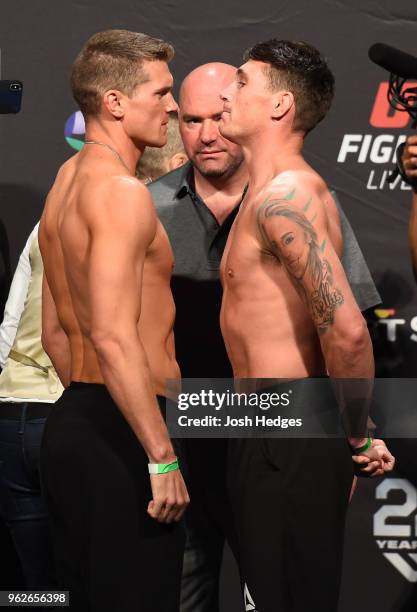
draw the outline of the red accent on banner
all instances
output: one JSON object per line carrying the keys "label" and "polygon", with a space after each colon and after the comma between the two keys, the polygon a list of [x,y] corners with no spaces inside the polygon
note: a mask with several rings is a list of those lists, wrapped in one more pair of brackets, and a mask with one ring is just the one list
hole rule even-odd
{"label": "red accent on banner", "polygon": [[[387,97],[389,83],[385,81],[380,83],[375,99],[374,105],[371,113],[370,120],[371,126],[378,128],[405,128],[410,121],[410,117],[407,112],[395,111],[390,107]],[[406,87],[417,87],[417,82],[409,82]]]}

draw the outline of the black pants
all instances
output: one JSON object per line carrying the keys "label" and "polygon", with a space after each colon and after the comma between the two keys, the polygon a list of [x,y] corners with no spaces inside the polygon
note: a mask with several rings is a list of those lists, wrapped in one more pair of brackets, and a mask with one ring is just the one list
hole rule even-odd
{"label": "black pants", "polygon": [[[349,447],[345,438],[254,438],[248,439],[233,439],[229,440],[228,486],[237,533],[241,572],[245,585],[245,609],[257,612],[337,612],[342,569],[345,520],[353,477],[353,464]],[[309,405],[314,407],[314,399],[308,396]]]}
{"label": "black pants", "polygon": [[224,546],[226,539],[237,560],[236,539],[234,531],[232,514],[227,492],[226,481],[227,451],[228,439],[193,439],[184,439],[184,446],[188,468],[187,485],[191,500],[190,504],[185,515],[186,539],[181,591],[181,612],[219,612],[219,585]]}
{"label": "black pants", "polygon": [[[24,582],[20,584],[20,588],[35,590],[53,588],[56,583],[48,519],[46,508],[41,492],[39,469],[39,460],[41,438],[46,418],[54,405],[46,403],[2,402],[0,406],[0,517],[5,523],[9,531],[21,565]],[[2,563],[8,568],[14,557],[7,559],[3,558]]]}
{"label": "black pants", "polygon": [[[60,586],[70,591],[70,608],[75,611],[112,612],[178,612],[184,538],[183,526],[179,524],[164,525],[157,522],[147,514],[147,506],[152,497],[147,465],[148,461],[146,454],[103,384],[72,383],[58,402],[46,424],[41,453],[41,468],[51,520]],[[164,398],[158,398],[162,410]]]}

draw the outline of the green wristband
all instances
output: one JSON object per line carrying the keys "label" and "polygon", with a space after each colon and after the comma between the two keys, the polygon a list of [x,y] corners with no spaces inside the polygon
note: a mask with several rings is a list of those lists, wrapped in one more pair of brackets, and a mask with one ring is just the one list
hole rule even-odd
{"label": "green wristband", "polygon": [[166,464],[155,464],[149,463],[148,465],[149,473],[152,474],[165,474],[179,469],[179,465],[177,457],[173,462]]}
{"label": "green wristband", "polygon": [[372,442],[372,441],[371,437],[368,437],[366,444],[360,447],[352,449],[354,454],[361,454],[365,452],[371,448]]}

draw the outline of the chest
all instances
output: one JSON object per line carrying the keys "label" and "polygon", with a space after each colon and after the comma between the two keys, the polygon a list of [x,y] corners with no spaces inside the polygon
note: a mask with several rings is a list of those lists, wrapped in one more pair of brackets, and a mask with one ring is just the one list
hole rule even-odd
{"label": "chest", "polygon": [[259,268],[268,265],[276,265],[277,261],[273,256],[264,249],[262,239],[257,225],[256,208],[248,203],[245,207],[240,210],[236,218],[230,231],[223,255],[220,270],[222,283],[226,285],[230,283],[247,280],[251,274],[259,272]]}
{"label": "chest", "polygon": [[166,232],[160,221],[158,219],[155,237],[147,253],[145,263],[146,268],[152,268],[153,271],[159,273],[159,274],[169,278],[171,276],[174,265],[174,255]]}

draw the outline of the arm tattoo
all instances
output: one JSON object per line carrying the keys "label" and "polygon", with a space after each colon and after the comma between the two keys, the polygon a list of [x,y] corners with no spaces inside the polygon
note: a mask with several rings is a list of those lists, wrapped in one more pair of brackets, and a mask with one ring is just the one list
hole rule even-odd
{"label": "arm tattoo", "polygon": [[[268,199],[264,201],[258,210],[258,225],[263,239],[270,250],[285,267],[296,289],[309,308],[311,315],[320,334],[324,333],[333,323],[335,310],[344,303],[344,298],[341,290],[334,286],[332,270],[330,264],[322,255],[326,245],[326,240],[319,246],[316,232],[312,224],[318,215],[313,213],[312,221],[309,221],[305,214],[288,204],[294,192],[289,196],[277,199]],[[278,217],[280,222],[274,226],[278,228],[277,238],[273,240],[269,238],[265,225],[267,218]],[[305,213],[310,208],[311,198],[304,208]]]}

